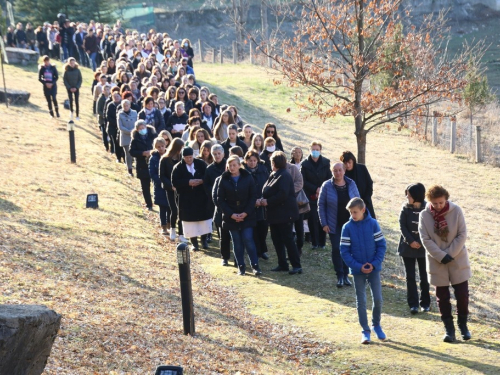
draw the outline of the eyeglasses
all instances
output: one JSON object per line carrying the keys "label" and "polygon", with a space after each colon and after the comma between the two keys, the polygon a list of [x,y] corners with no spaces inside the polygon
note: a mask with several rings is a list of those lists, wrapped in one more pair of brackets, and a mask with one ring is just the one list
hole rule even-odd
{"label": "eyeglasses", "polygon": [[274,134],[274,131],[270,130],[268,130],[267,129],[266,134]]}
{"label": "eyeglasses", "polygon": [[183,91],[179,91],[179,94],[185,94],[185,92]]}

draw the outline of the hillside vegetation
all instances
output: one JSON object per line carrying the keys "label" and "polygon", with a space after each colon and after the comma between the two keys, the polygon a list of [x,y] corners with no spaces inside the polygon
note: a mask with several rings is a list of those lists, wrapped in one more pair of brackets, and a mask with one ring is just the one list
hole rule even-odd
{"label": "hillside vegetation", "polygon": [[[62,325],[44,374],[148,374],[160,363],[183,365],[187,374],[362,374],[397,373],[498,374],[500,369],[497,359],[500,351],[500,285],[496,235],[500,230],[500,218],[494,204],[499,194],[500,169],[469,163],[465,158],[432,148],[391,130],[368,134],[367,164],[375,182],[374,205],[389,246],[382,278],[384,301],[382,324],[390,340],[382,344],[375,339],[372,346],[360,346],[353,288],[337,289],[329,250],[304,249],[303,261],[304,275],[292,276],[269,272],[276,262],[271,244],[271,260],[261,262],[263,277],[238,277],[233,268],[221,267],[215,240],[209,250],[191,254],[197,335],[183,336],[177,265],[173,246],[158,235],[157,214],[144,211],[138,180],[127,177],[125,168],[104,152],[98,129],[90,117],[90,72],[85,68],[81,104],[83,115],[76,129],[77,165],[70,164],[66,126],[68,112],[61,109],[63,116],[59,121],[50,119],[35,70],[6,66],[7,87],[25,87],[33,93],[29,107],[0,107],[0,180],[0,241],[1,303],[45,304],[63,315]],[[442,182],[465,212],[469,235],[468,244],[474,275],[471,281],[471,341],[445,345],[441,340],[443,329],[434,302],[431,313],[410,316],[407,306],[403,266],[396,255],[399,213],[406,185],[417,180],[427,185]],[[291,90],[271,85],[271,76],[259,68],[248,66],[196,64],[195,68],[198,79],[217,93],[221,102],[235,104],[245,120],[260,129],[267,122],[275,122],[287,150],[296,145],[306,147],[314,138],[323,141],[325,155],[335,161],[344,149],[356,150],[351,120],[342,118],[323,124],[314,119],[302,120],[290,100]],[[99,193],[99,210],[84,209],[85,198],[88,193]],[[66,98],[59,83],[59,102]]]}

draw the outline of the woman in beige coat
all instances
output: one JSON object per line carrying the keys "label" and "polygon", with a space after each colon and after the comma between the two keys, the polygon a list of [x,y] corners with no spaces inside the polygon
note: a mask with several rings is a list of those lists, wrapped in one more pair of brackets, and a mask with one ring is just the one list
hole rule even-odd
{"label": "woman in beige coat", "polygon": [[467,251],[465,244],[467,234],[464,216],[460,207],[448,200],[449,194],[445,188],[439,185],[434,185],[427,191],[426,196],[428,203],[425,209],[420,213],[419,222],[419,232],[427,257],[427,267],[430,277],[430,283],[436,287],[436,297],[442,320],[445,326],[446,333],[444,337],[445,342],[455,342],[455,334],[450,297],[449,285],[452,284],[457,302],[458,320],[458,326],[464,340],[469,340],[471,335],[467,327],[469,296],[468,281],[472,275]]}

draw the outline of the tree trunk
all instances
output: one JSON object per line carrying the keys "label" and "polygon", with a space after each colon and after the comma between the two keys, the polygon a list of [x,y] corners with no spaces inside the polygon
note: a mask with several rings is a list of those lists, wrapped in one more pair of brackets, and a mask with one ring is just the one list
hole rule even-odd
{"label": "tree trunk", "polygon": [[366,144],[367,132],[363,130],[359,132],[357,130],[355,134],[357,142],[358,152],[357,162],[364,164],[366,164]]}

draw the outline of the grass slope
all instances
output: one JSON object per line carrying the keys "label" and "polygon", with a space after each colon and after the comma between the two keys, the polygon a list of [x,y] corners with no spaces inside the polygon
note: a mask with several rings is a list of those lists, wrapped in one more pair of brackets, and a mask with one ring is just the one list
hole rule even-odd
{"label": "grass slope", "polygon": [[[375,183],[374,205],[389,245],[383,276],[384,309],[383,325],[390,340],[365,347],[358,344],[359,334],[353,289],[336,289],[329,251],[313,251],[305,245],[303,259],[304,274],[294,277],[268,272],[276,262],[271,245],[271,261],[262,262],[263,278],[237,277],[233,268],[222,268],[214,245],[209,251],[193,254],[192,265],[197,334],[193,337],[182,336],[179,290],[174,248],[157,235],[156,215],[143,212],[138,182],[126,176],[124,168],[103,152],[98,133],[90,118],[90,74],[86,69],[82,103],[84,115],[76,130],[78,165],[70,165],[64,121],[50,120],[34,71],[7,66],[7,86],[30,88],[33,104],[27,107],[0,107],[2,137],[0,141],[0,270],[2,274],[0,303],[44,303],[64,316],[45,374],[129,373],[144,375],[160,363],[182,364],[189,373],[269,373],[336,374],[401,373],[424,374],[439,371],[452,374],[498,373],[500,369],[496,359],[500,350],[498,267],[495,261],[497,245],[494,236],[500,229],[500,220],[492,203],[499,194],[500,170],[488,166],[471,164],[464,159],[423,145],[405,136],[389,131],[369,134],[367,163]],[[472,331],[474,340],[449,346],[441,342],[442,328],[434,305],[432,314],[408,316],[403,267],[395,254],[398,238],[398,215],[407,183],[418,180],[427,185],[438,182],[448,187],[454,200],[464,208],[470,237],[468,242],[474,274],[471,284]],[[292,145],[306,146],[313,139],[323,140],[325,156],[336,160],[343,149],[356,149],[349,118],[323,124],[315,120],[300,120],[290,101],[291,90],[270,84],[271,76],[252,66],[195,65],[197,76],[219,95],[220,101],[236,104],[244,118],[261,129],[266,122],[275,121],[288,151]],[[92,192],[99,192],[100,210],[84,210],[85,195]],[[65,97],[60,84],[60,102]]]}

